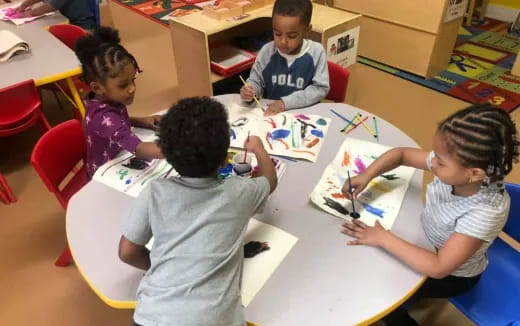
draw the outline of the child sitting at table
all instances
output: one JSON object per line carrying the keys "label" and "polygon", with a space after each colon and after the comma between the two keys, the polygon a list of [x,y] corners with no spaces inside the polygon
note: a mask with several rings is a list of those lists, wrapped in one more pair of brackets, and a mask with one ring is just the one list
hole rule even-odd
{"label": "child sitting at table", "polygon": [[[134,325],[214,325],[245,326],[241,300],[241,282],[244,253],[242,245],[244,232],[249,220],[262,205],[277,185],[275,167],[258,137],[251,135],[245,145],[246,149],[257,158],[259,170],[256,178],[233,176],[223,180],[217,178],[218,170],[227,164],[228,147],[230,143],[228,117],[223,105],[207,97],[182,99],[169,110],[160,123],[159,144],[167,160],[181,176],[154,180],[141,192],[128,213],[122,220],[122,235],[119,246],[119,256],[124,262],[147,271],[137,290],[137,304],[134,316]],[[151,252],[145,246],[153,235],[154,241]]]}
{"label": "child sitting at table", "polygon": [[137,60],[119,44],[120,40],[117,31],[107,27],[102,27],[92,34],[79,39],[76,45],[76,53],[82,65],[83,77],[92,90],[86,99],[85,135],[87,143],[86,165],[88,178],[92,178],[96,170],[102,165],[112,159],[123,149],[135,154],[137,157],[147,159],[163,157],[157,144],[150,142],[143,142],[131,131],[131,126],[156,129],[161,116],[138,117],[129,117],[126,106],[132,103],[135,95],[136,87],[135,81],[136,73],[140,71]]}
{"label": "child sitting at table", "polygon": [[419,325],[407,312],[406,307],[411,303],[422,298],[445,298],[461,294],[471,289],[479,280],[487,265],[486,251],[501,231],[507,219],[510,206],[510,198],[504,188],[504,177],[512,170],[513,162],[518,162],[518,142],[514,123],[506,112],[487,104],[476,104],[453,114],[441,122],[433,139],[433,152],[410,148],[394,148],[381,156],[362,174],[351,179],[353,193],[347,182],[342,189],[347,197],[357,196],[373,178],[402,165],[433,171],[435,177],[433,182],[428,185],[426,193],[426,204],[421,215],[421,222],[426,235],[437,251],[431,252],[416,246],[387,231],[377,222],[373,228],[357,220],[344,223],[342,232],[354,238],[347,243],[353,245],[363,244],[382,247],[420,273],[429,276],[426,281],[407,303],[402,305],[383,319],[387,325]]}
{"label": "child sitting at table", "polygon": [[81,27],[86,30],[95,29],[96,25],[95,17],[89,7],[88,0],[47,0],[49,1],[41,0],[24,0],[16,9],[25,16],[39,16],[57,10],[59,10],[61,14],[67,18],[71,24]]}
{"label": "child sitting at table", "polygon": [[304,38],[305,34],[311,30],[312,4],[310,0],[277,0],[273,8],[272,21],[274,41],[266,44],[259,52],[246,85],[241,88],[240,93],[242,100],[248,102],[252,101],[254,96],[276,100],[268,105],[266,114],[276,114],[286,110],[299,108],[313,105],[326,97],[330,89],[327,60],[324,48],[321,44]]}

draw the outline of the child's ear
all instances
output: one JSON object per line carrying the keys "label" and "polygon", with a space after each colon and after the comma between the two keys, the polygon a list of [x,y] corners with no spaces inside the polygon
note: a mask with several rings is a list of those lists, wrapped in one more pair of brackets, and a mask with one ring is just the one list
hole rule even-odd
{"label": "child's ear", "polygon": [[103,85],[98,82],[94,82],[96,81],[92,82],[89,85],[92,91],[97,95],[102,95],[105,93],[105,89]]}
{"label": "child's ear", "polygon": [[306,33],[307,33],[311,32],[312,28],[312,24],[309,24],[306,29]]}
{"label": "child's ear", "polygon": [[485,179],[487,175],[486,176],[486,172],[483,169],[479,168],[471,168],[470,171],[471,177],[470,177],[473,182],[479,182]]}

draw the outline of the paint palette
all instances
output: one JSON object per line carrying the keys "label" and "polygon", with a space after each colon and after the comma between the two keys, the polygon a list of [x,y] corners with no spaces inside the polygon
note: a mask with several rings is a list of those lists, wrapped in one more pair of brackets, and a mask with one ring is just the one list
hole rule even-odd
{"label": "paint palette", "polygon": [[[228,164],[218,172],[218,178],[223,179],[227,178],[231,176],[237,175],[236,171],[234,168],[234,160],[235,156],[240,155],[240,153],[236,151],[231,151],[231,149],[228,153]],[[279,159],[275,158],[271,158],[276,170],[278,180],[280,180],[284,173],[286,168],[286,164]],[[249,154],[248,159],[252,167],[252,171],[251,175],[254,177],[258,170],[258,164],[256,158],[254,154]]]}
{"label": "paint palette", "polygon": [[252,108],[242,107],[236,104],[232,104],[228,109],[230,128],[231,146],[237,148],[243,148],[243,147],[249,131],[251,135],[256,135],[261,138],[266,149],[269,154],[279,155],[316,162],[331,121],[330,119],[315,115],[309,115],[302,113],[293,113],[285,112],[272,116],[264,116],[262,110],[258,108]]}
{"label": "paint palette", "polygon": [[[346,219],[350,219],[350,213],[353,211],[351,201],[344,196],[341,190],[347,179],[347,171],[350,171],[352,177],[361,174],[379,156],[392,148],[371,142],[347,138],[342,145],[334,160],[326,168],[319,182],[314,189],[310,197],[312,202],[330,214]],[[372,180],[364,191],[359,194],[358,199],[354,201],[355,209],[360,215],[360,220],[369,225],[374,225],[377,219],[387,229],[391,228],[398,214],[409,184],[415,169],[408,167],[401,166]]]}

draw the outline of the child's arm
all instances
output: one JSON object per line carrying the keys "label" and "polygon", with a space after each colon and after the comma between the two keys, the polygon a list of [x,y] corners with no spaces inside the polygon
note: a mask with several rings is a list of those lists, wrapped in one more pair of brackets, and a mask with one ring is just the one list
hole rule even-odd
{"label": "child's arm", "polygon": [[253,95],[259,98],[263,95],[266,84],[262,73],[269,61],[271,57],[273,44],[272,43],[268,43],[260,50],[253,66],[251,69],[249,78],[246,81],[247,85],[244,85],[241,89],[240,94],[243,101],[249,102],[253,100]]}
{"label": "child's arm", "polygon": [[275,189],[277,185],[277,176],[275,167],[271,159],[265,149],[260,139],[256,136],[250,136],[245,144],[246,149],[250,152],[254,153],[257,159],[258,163],[258,176],[262,176],[266,177],[269,182],[270,186],[270,192],[272,193]]}
{"label": "child's arm", "polygon": [[26,11],[27,8],[39,2],[41,2],[41,0],[24,0],[17,8],[17,10],[20,12],[22,12]]}
{"label": "child's arm", "polygon": [[471,257],[483,244],[483,240],[478,239],[470,236],[455,232],[451,236],[437,253],[434,253],[414,245],[398,237],[385,229],[377,221],[375,227],[369,227],[362,222],[354,219],[352,223],[344,223],[342,232],[357,239],[347,243],[353,245],[363,244],[376,246],[380,246],[417,271],[430,277],[439,279],[448,276]]}
{"label": "child's arm", "polygon": [[119,244],[118,255],[122,261],[138,268],[146,270],[150,267],[150,252],[144,245],[149,242],[153,235],[152,232],[149,210],[149,205],[153,202],[151,186],[147,185],[141,192],[132,204],[130,209],[127,214],[122,217],[121,222],[121,231],[122,235]]}
{"label": "child's arm", "polygon": [[312,80],[312,83],[302,90],[296,91],[289,95],[281,98],[284,104],[285,110],[287,110],[305,107],[315,104],[326,97],[330,89],[327,59],[324,51],[322,45],[316,45],[320,47],[318,48],[309,49],[309,53],[315,58],[315,68],[316,70]]}
{"label": "child's arm", "polygon": [[141,117],[130,117],[130,119],[132,126],[137,127],[150,129],[154,130],[158,130],[159,124],[163,116],[159,115],[151,115],[153,116]]}
{"label": "child's arm", "polygon": [[136,244],[125,238],[125,236],[121,236],[119,244],[119,249],[118,254],[120,259],[124,262],[137,268],[145,270],[149,269],[150,265],[150,253],[148,249],[144,246]]}
{"label": "child's arm", "polygon": [[[425,170],[428,169],[427,160],[429,154],[430,153],[420,149],[413,148],[397,147],[386,152],[379,157],[360,175],[352,178],[351,180],[353,191],[352,195],[356,198],[359,193],[365,189],[365,188],[372,179],[391,170],[403,165]],[[350,198],[349,185],[348,181],[346,181],[342,190],[345,195]]]}
{"label": "child's arm", "polygon": [[31,8],[28,12],[28,16],[39,16],[57,10],[56,8],[52,6],[49,2],[40,2],[42,3],[38,5]]}
{"label": "child's arm", "polygon": [[159,146],[155,143],[151,142],[142,142],[137,145],[135,152],[135,155],[140,158],[151,159],[159,158],[160,159],[164,158]]}

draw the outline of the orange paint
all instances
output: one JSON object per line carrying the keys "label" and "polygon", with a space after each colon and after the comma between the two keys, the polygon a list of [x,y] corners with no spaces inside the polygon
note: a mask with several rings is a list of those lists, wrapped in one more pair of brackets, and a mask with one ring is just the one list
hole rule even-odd
{"label": "orange paint", "polygon": [[319,141],[319,138],[315,138],[315,139],[310,142],[310,143],[306,145],[307,148],[311,148],[315,146]]}
{"label": "orange paint", "polygon": [[332,197],[336,199],[345,199],[346,197],[341,193],[334,193],[330,195],[332,196]]}
{"label": "orange paint", "polygon": [[285,145],[286,150],[289,150],[289,146],[283,139],[279,138],[277,140]]}
{"label": "orange paint", "polygon": [[350,155],[346,150],[344,153],[343,163],[342,161],[342,166],[349,166],[350,164]]}

